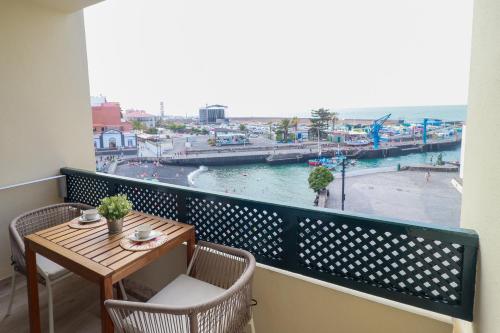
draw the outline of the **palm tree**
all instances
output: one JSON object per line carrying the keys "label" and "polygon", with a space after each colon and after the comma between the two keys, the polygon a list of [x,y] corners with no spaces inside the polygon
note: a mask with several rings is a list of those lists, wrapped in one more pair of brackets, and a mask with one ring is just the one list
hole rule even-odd
{"label": "palm tree", "polygon": [[291,124],[292,128],[293,126],[296,132],[298,131],[299,118],[295,116],[291,119],[290,126]]}
{"label": "palm tree", "polygon": [[272,137],[272,127],[273,123],[272,122],[268,122],[267,125],[269,125],[269,138],[271,141]]}
{"label": "palm tree", "polygon": [[332,133],[335,129],[335,125],[338,120],[339,120],[338,116],[338,112],[332,111],[331,113],[332,129]]}
{"label": "palm tree", "polygon": [[132,126],[134,130],[139,130],[139,131],[144,129],[144,125],[139,121],[137,120],[133,120],[132,122]]}
{"label": "palm tree", "polygon": [[288,132],[290,125],[291,122],[290,119],[286,118],[284,119],[282,119],[280,123],[280,128],[282,129],[283,133],[283,140],[286,141],[288,140]]}

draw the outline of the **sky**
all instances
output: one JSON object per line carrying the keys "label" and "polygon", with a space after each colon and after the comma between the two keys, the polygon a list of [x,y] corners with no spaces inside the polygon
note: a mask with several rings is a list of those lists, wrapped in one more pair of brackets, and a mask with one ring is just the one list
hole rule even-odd
{"label": "sky", "polygon": [[106,95],[108,100],[120,102],[123,108],[137,108],[159,115],[159,101],[164,101],[166,115],[196,115],[200,106],[211,104],[228,105],[228,116],[308,116],[311,109],[322,107],[333,109],[359,107],[466,104],[467,98],[472,20],[472,0],[259,0],[248,1],[227,0],[107,0],[84,10],[91,95]]}

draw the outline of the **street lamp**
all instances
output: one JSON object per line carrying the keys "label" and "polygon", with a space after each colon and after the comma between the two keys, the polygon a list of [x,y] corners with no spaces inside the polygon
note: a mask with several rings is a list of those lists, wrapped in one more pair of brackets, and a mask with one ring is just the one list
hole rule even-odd
{"label": "street lamp", "polygon": [[342,212],[344,210],[345,194],[345,162],[346,158],[347,157],[343,156],[342,161],[342,172],[341,170],[342,178],[342,191],[341,196],[342,194],[341,201],[341,208]]}

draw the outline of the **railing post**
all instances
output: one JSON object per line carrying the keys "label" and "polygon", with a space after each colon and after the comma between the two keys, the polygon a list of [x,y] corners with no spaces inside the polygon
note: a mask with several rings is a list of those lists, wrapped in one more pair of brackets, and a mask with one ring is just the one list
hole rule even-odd
{"label": "railing post", "polygon": [[118,192],[118,183],[113,180],[114,179],[109,179],[108,182],[108,196],[113,196],[117,194]]}
{"label": "railing post", "polygon": [[299,249],[298,242],[298,229],[299,217],[296,215],[291,213],[291,210],[283,210],[282,213],[285,220],[284,241],[284,259],[283,265],[285,269],[297,272],[300,271],[299,263],[298,258]]}
{"label": "railing post", "polygon": [[461,307],[463,311],[463,318],[469,321],[473,321],[473,312],[475,292],[475,288],[477,256],[477,249],[467,244],[464,248],[463,258],[462,275],[462,302]]}
{"label": "railing post", "polygon": [[177,219],[180,223],[181,222],[188,224],[194,224],[189,219],[189,193],[184,191],[178,191],[177,193],[176,191],[177,199],[177,210],[178,212]]}

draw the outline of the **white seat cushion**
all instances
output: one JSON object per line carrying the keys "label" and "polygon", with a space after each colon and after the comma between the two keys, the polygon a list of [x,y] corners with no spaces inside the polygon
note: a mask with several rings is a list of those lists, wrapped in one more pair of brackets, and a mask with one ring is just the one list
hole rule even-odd
{"label": "white seat cushion", "polygon": [[51,281],[56,279],[68,273],[69,273],[69,271],[63,267],[52,261],[41,255],[37,254],[36,253],[36,258],[37,266],[48,276]]}
{"label": "white seat cushion", "polygon": [[[154,304],[160,304],[168,306],[191,306],[210,301],[225,291],[224,289],[186,275],[182,274],[170,283],[149,300],[147,303]],[[157,327],[150,327],[150,325],[156,325],[156,323],[146,320],[141,312],[137,311],[125,318],[123,327],[126,333],[137,333],[156,332]],[[185,333],[189,332],[189,323],[187,322],[178,323],[175,327],[175,332],[166,327],[166,333]],[[137,324],[138,320],[141,324]]]}
{"label": "white seat cushion", "polygon": [[212,300],[227,290],[200,280],[196,279],[184,274],[181,274],[149,300],[147,303],[158,304],[162,304],[168,306],[190,306],[202,303],[205,303]]}

